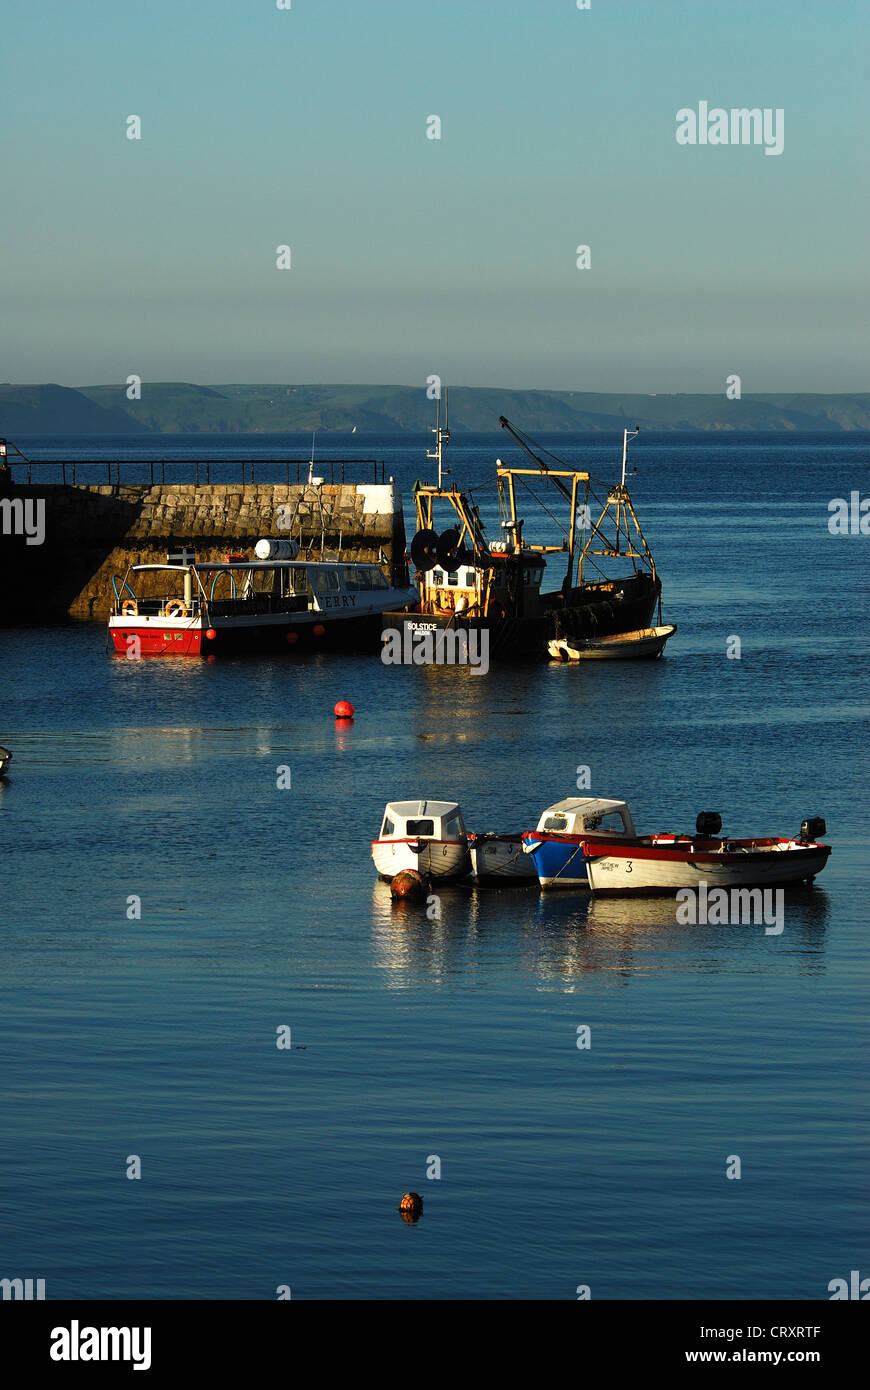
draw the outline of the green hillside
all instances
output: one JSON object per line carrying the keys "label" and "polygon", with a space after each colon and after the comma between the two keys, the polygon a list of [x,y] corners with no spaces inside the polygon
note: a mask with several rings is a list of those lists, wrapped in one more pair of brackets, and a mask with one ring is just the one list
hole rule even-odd
{"label": "green hillside", "polygon": [[[128,401],[124,385],[100,385],[74,389],[51,385],[0,385],[0,433],[12,437],[28,434],[193,433],[288,433],[300,431],[334,432],[356,430],[359,435],[427,431],[433,423],[434,407],[423,386],[285,385],[201,385],[143,382],[141,400]],[[870,394],[779,393],[746,395],[739,401],[727,401],[723,395],[602,393],[455,387],[450,390],[450,425],[459,434],[494,432],[503,413],[519,428],[535,433],[609,432],[634,423],[649,431],[870,431]]]}

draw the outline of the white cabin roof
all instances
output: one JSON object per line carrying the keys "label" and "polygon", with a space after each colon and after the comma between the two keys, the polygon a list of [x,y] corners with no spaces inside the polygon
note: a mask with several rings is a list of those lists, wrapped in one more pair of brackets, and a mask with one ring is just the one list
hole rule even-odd
{"label": "white cabin roof", "polygon": [[596,815],[609,811],[626,809],[626,803],[622,801],[593,798],[567,798],[551,806],[542,814],[547,815],[555,813],[570,814]]}
{"label": "white cabin roof", "polygon": [[138,572],[148,570],[159,570],[186,573],[192,569],[197,572],[255,570],[271,570],[289,568],[302,568],[315,571],[343,569],[360,570],[378,569],[383,574],[381,567],[373,561],[354,561],[350,560],[318,561],[284,558],[286,559],[250,560],[226,562],[195,562],[190,565],[169,563],[143,563],[130,566],[130,572]]}
{"label": "white cabin roof", "polygon": [[402,801],[388,804],[385,810],[385,815],[394,815],[403,819],[424,817],[442,819],[459,810],[459,804],[455,802],[435,800],[418,800],[416,801]]}

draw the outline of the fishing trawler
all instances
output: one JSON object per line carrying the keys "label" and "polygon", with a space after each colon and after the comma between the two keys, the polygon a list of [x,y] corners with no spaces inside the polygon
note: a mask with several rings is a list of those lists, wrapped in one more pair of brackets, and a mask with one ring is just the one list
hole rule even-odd
{"label": "fishing trawler", "polygon": [[[409,550],[420,592],[418,611],[383,613],[383,632],[399,632],[403,642],[419,633],[438,643],[438,631],[477,632],[487,641],[489,656],[499,658],[546,658],[550,641],[561,638],[576,641],[647,629],[661,597],[661,583],[625,483],[628,444],[640,431],[623,431],[622,480],[603,495],[587,471],[569,467],[550,453],[548,462],[526,436],[502,416],[499,423],[527,453],[531,467],[511,466],[495,461],[502,540],[487,541],[477,505],[469,493],[443,485],[443,449],[450,439],[445,388],[443,429],[439,399],[435,429],[436,446],[426,457],[437,460],[438,484],[416,484],[415,493],[417,528]],[[533,544],[525,540],[517,499],[522,488],[546,511],[564,533],[561,544]],[[532,488],[541,482],[569,512],[564,524]],[[454,524],[439,533],[435,528],[435,505],[446,504],[454,513]],[[545,585],[551,569],[562,576],[556,588]]]}
{"label": "fishing trawler", "polygon": [[377,563],[303,560],[296,541],[262,539],[257,544],[253,561],[243,555],[229,556],[226,562],[143,564],[131,565],[122,580],[113,576],[114,600],[107,629],[115,652],[138,656],[209,655],[231,652],[298,651],[309,649],[376,647],[384,609],[417,602],[416,588],[395,588]]}

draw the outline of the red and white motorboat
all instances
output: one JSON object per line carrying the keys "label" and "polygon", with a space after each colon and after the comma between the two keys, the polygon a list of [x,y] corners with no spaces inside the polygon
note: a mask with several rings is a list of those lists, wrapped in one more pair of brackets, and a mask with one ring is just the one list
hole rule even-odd
{"label": "red and white motorboat", "polygon": [[583,848],[587,878],[594,893],[615,895],[671,893],[705,884],[707,888],[780,887],[811,880],[824,868],[832,849],[816,839],[827,832],[824,820],[817,817],[803,821],[799,837],[764,837],[736,840],[720,838],[721,818],[715,813],[702,813],[697,819],[695,835],[658,834],[645,837],[614,838],[608,845],[586,841]]}
{"label": "red and white motorboat", "polygon": [[416,587],[395,588],[377,563],[299,560],[297,543],[287,540],[262,540],[256,547],[257,560],[234,555],[225,562],[132,565],[122,580],[113,577],[114,603],[107,627],[115,652],[130,656],[209,655],[248,651],[291,651],[329,647],[379,647],[382,612],[415,605],[420,599]]}
{"label": "red and white motorboat", "polygon": [[386,806],[379,838],[371,842],[372,859],[380,877],[390,880],[403,871],[411,870],[433,879],[462,879],[469,873],[470,865],[467,836],[459,803],[446,801],[419,800],[390,803]]}

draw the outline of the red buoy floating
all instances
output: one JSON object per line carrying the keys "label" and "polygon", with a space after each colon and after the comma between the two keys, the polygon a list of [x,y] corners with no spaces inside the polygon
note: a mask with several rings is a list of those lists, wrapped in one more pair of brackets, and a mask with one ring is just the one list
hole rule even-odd
{"label": "red buoy floating", "polygon": [[208,628],[205,633],[205,637],[212,642],[216,637],[216,631],[212,628]]}
{"label": "red buoy floating", "polygon": [[343,720],[352,720],[355,712],[353,704],[348,701],[342,700],[337,702],[334,708],[334,712],[336,719]]}
{"label": "red buoy floating", "polygon": [[426,886],[424,878],[417,870],[403,870],[393,877],[390,883],[391,896],[395,899],[407,899],[412,901],[423,900],[426,896]]}
{"label": "red buoy floating", "polygon": [[409,1192],[404,1194],[400,1201],[398,1209],[406,1223],[412,1224],[419,1220],[423,1210],[423,1199],[417,1192]]}
{"label": "red buoy floating", "polygon": [[288,631],[286,635],[286,640],[288,644],[295,644],[298,640],[298,634],[292,631]]}
{"label": "red buoy floating", "polygon": [[313,632],[314,636],[319,637],[323,636],[325,632],[325,627],[321,624],[316,624],[313,628]]}

